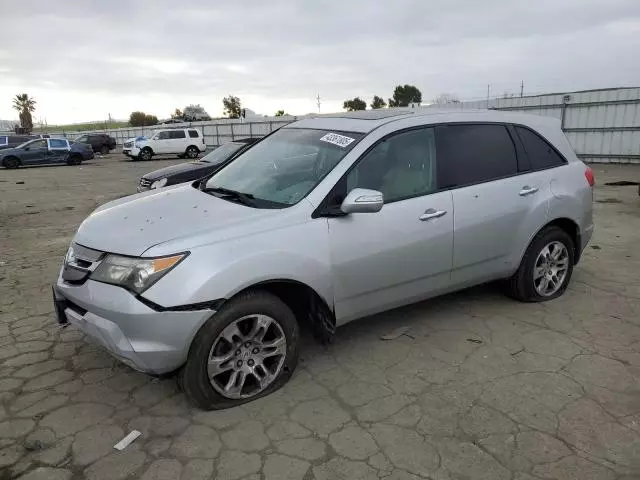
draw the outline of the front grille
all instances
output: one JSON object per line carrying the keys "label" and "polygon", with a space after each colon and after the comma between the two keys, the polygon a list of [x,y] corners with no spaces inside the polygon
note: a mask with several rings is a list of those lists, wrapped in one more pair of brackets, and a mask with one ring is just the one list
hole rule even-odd
{"label": "front grille", "polygon": [[127,142],[124,142],[124,148],[132,148],[133,146],[133,142],[131,141]]}
{"label": "front grille", "polygon": [[150,188],[152,181],[145,178],[141,178],[139,184],[141,188]]}
{"label": "front grille", "polygon": [[62,274],[62,278],[67,282],[73,284],[81,284],[85,282],[89,275],[98,265],[104,256],[103,252],[85,247],[81,245],[74,243],[71,247],[73,253],[66,258]]}

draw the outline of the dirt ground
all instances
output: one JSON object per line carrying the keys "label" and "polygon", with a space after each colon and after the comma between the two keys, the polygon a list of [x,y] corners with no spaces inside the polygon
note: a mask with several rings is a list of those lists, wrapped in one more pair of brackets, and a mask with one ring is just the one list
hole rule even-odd
{"label": "dirt ground", "polygon": [[[301,350],[301,365],[290,383],[277,393],[239,408],[217,412],[202,412],[189,407],[171,379],[155,379],[132,371],[86,340],[74,327],[59,329],[54,319],[50,290],[70,240],[81,221],[99,204],[135,191],[140,174],[181,161],[177,159],[132,162],[114,153],[78,167],[42,167],[0,170],[0,479],[16,478],[57,480],[80,479],[347,479],[530,480],[535,479],[624,480],[640,479],[640,198],[636,186],[605,186],[605,181],[640,180],[640,166],[596,166],[595,234],[563,298],[543,304],[521,304],[504,297],[495,286],[480,287],[358,321],[340,329],[333,344],[325,348],[307,340]],[[132,429],[141,431],[143,435],[121,453],[112,446]],[[411,327],[408,333],[392,341],[381,341],[380,336],[401,326]]]}

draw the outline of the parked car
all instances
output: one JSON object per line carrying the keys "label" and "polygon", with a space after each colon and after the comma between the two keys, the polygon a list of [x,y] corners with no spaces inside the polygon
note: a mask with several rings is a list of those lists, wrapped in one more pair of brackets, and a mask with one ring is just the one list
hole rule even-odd
{"label": "parked car", "polygon": [[231,159],[247,148],[258,140],[258,138],[245,138],[226,143],[206,155],[198,161],[179,164],[162,168],[149,173],[142,176],[136,191],[140,192],[186,182],[198,180],[211,174],[222,167]]}
{"label": "parked car", "polygon": [[123,153],[135,160],[149,160],[156,155],[176,154],[181,158],[187,157],[191,159],[197,158],[200,153],[206,151],[206,145],[205,140],[201,132],[194,128],[166,128],[168,129],[156,130],[151,138],[146,138],[131,140],[127,140],[124,144],[123,149]]}
{"label": "parked car", "polygon": [[108,154],[112,150],[116,148],[116,140],[112,137],[106,134],[95,134],[84,134],[74,140],[77,143],[83,143],[90,144],[94,152],[98,152],[102,154]]}
{"label": "parked car", "polygon": [[16,168],[23,165],[32,165],[58,163],[66,163],[69,165],[78,165],[84,160],[88,160],[95,157],[90,145],[84,144],[70,143],[67,139],[51,138],[47,139],[36,139],[28,141],[14,148],[0,150],[0,164],[9,169]]}
{"label": "parked car", "polygon": [[503,112],[416,113],[390,110],[300,120],[271,133],[207,179],[121,198],[101,206],[81,224],[69,249],[53,292],[60,323],[72,322],[132,368],[156,374],[180,369],[179,380],[188,398],[201,409],[228,408],[270,393],[285,383],[296,367],[300,345],[299,324],[308,324],[321,340],[331,339],[336,327],[358,318],[491,280],[504,279],[510,296],[525,302],[542,302],[562,296],[592,232],[593,172],[575,156],[556,119]]}
{"label": "parked car", "polygon": [[14,148],[21,144],[38,137],[27,135],[0,135],[0,151],[9,148]]}

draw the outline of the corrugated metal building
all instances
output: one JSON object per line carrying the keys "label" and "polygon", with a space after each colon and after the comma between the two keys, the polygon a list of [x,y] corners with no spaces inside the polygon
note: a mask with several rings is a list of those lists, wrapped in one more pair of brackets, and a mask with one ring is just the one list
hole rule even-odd
{"label": "corrugated metal building", "polygon": [[524,113],[555,117],[561,120],[563,129],[578,155],[586,162],[615,163],[640,163],[640,87],[606,89],[548,94],[533,96],[501,98],[452,104],[446,106],[464,109],[482,109],[487,108],[501,110],[520,111]]}

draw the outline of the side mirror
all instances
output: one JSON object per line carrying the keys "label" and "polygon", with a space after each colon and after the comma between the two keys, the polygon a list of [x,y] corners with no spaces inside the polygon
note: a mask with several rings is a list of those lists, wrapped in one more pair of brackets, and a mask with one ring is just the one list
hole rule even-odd
{"label": "side mirror", "polygon": [[28,147],[24,147],[25,152],[26,151],[29,151],[30,149],[30,147],[26,146]]}
{"label": "side mirror", "polygon": [[342,203],[340,208],[342,212],[346,214],[355,213],[374,213],[378,212],[382,209],[384,202],[383,194],[378,191],[367,189],[357,188],[350,191]]}

